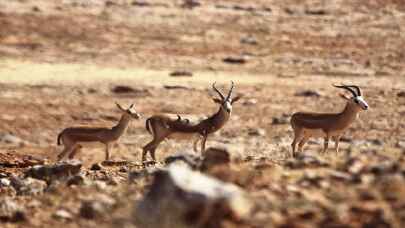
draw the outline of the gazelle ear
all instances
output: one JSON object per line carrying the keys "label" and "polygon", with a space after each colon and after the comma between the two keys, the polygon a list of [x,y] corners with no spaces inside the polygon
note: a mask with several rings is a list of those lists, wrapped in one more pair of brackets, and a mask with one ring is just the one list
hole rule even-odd
{"label": "gazelle ear", "polygon": [[232,104],[240,99],[242,96],[236,96],[236,97],[232,99],[231,104]]}
{"label": "gazelle ear", "polygon": [[339,93],[339,96],[344,99],[347,100],[351,100],[351,98],[345,94],[343,93]]}
{"label": "gazelle ear", "polygon": [[213,98],[213,100],[216,104],[217,103],[221,104],[222,102],[222,100],[217,98]]}
{"label": "gazelle ear", "polygon": [[131,104],[129,108],[130,109],[132,109],[134,106],[134,104]]}

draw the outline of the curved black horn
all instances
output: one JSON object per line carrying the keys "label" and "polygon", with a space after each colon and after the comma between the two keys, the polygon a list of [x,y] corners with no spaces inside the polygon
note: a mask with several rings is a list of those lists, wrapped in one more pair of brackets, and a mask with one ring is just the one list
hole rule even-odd
{"label": "curved black horn", "polygon": [[133,108],[134,104],[131,104],[129,108],[129,109]]}
{"label": "curved black horn", "polygon": [[226,100],[229,100],[232,94],[232,92],[234,87],[234,83],[235,82],[231,81],[231,87],[227,96]]}
{"label": "curved black horn", "polygon": [[347,90],[351,92],[354,97],[357,97],[358,96],[355,91],[351,88],[345,85],[341,85],[341,86],[333,84],[334,87],[338,88],[342,88]]}
{"label": "curved black horn", "polygon": [[116,106],[121,110],[125,111],[124,107],[123,109],[122,106],[117,102],[115,102]]}
{"label": "curved black horn", "polygon": [[345,86],[353,88],[355,88],[357,92],[357,95],[360,96],[362,95],[361,92],[360,88],[358,86],[354,85],[345,85]]}
{"label": "curved black horn", "polygon": [[218,93],[222,100],[225,100],[224,96],[222,94],[215,86],[216,82],[214,82],[212,86],[215,92],[216,91]]}

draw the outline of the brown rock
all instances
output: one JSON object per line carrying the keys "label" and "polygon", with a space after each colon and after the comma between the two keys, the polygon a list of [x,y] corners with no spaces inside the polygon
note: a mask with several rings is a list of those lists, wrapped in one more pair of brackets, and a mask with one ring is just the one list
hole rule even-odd
{"label": "brown rock", "polygon": [[241,189],[234,185],[226,183],[191,170],[185,166],[172,165],[166,170],[160,171],[156,173],[154,181],[151,186],[149,192],[145,195],[143,199],[136,203],[135,210],[133,214],[137,227],[160,228],[212,227],[220,227],[221,221],[225,219],[234,219],[239,220],[249,217],[252,207],[252,203]]}
{"label": "brown rock", "polygon": [[210,147],[204,152],[203,157],[202,165],[201,170],[206,170],[210,169],[215,166],[221,165],[228,164],[231,160],[230,154],[226,148],[222,148]]}

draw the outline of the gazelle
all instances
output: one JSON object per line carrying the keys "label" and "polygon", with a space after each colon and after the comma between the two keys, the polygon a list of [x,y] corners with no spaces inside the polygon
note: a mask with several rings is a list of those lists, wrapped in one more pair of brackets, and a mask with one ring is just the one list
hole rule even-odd
{"label": "gazelle", "polygon": [[111,128],[102,128],[80,127],[65,128],[58,136],[57,140],[57,144],[60,145],[63,143],[64,147],[63,151],[58,155],[58,161],[62,159],[65,155],[69,153],[69,158],[72,159],[82,147],[79,143],[94,142],[99,142],[105,145],[105,160],[109,160],[110,151],[110,147],[113,143],[117,142],[120,137],[125,133],[132,118],[133,119],[139,119],[140,115],[134,109],[133,104],[127,109],[122,108],[117,102],[116,105],[122,113],[121,117],[117,125],[116,125]]}
{"label": "gazelle", "polygon": [[234,86],[233,81],[231,87],[226,97],[215,87],[215,82],[212,86],[213,90],[219,95],[220,99],[216,98],[213,98],[214,102],[219,104],[219,110],[213,115],[196,123],[189,122],[188,119],[182,119],[178,114],[176,118],[166,114],[156,115],[151,117],[146,120],[146,130],[153,135],[153,140],[143,147],[142,161],[145,162],[148,151],[155,162],[155,150],[162,141],[166,139],[188,139],[197,136],[197,138],[194,143],[194,149],[196,152],[198,140],[201,140],[201,152],[205,151],[205,146],[208,135],[217,131],[223,127],[230,118],[233,103],[239,100],[240,96],[231,99],[232,93]]}
{"label": "gazelle", "polygon": [[339,142],[342,135],[357,118],[360,111],[367,110],[369,106],[362,96],[360,88],[354,85],[340,85],[342,86],[332,85],[335,87],[344,89],[350,92],[354,96],[349,97],[341,92],[340,96],[347,101],[344,110],[338,113],[304,113],[302,112],[294,113],[291,118],[291,123],[294,133],[294,139],[292,143],[292,156],[295,156],[297,142],[298,144],[298,149],[301,153],[304,145],[311,137],[324,137],[324,144],[323,153],[327,152],[329,140],[333,138],[335,142],[335,150],[337,154],[339,150]]}

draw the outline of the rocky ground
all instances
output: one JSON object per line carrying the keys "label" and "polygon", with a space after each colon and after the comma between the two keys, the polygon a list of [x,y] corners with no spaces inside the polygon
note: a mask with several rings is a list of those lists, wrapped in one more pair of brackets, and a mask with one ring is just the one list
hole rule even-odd
{"label": "rocky ground", "polygon": [[[404,48],[405,5],[399,0],[341,1],[200,1],[200,5],[181,1],[116,1],[42,0],[0,1],[0,220],[2,227],[145,227],[145,218],[162,223],[154,226],[189,227],[403,227],[405,223],[405,126],[403,119],[405,112]],[[231,119],[221,131],[208,138],[207,146],[225,150],[213,150],[203,155],[192,153],[192,142],[169,141],[162,143],[157,152],[158,164],[148,164],[146,168],[140,163],[141,149],[151,138],[145,129],[145,118],[156,113],[177,113],[193,117],[208,115],[216,111],[211,83],[217,80],[219,89],[226,91],[231,79],[236,83],[235,94],[244,96],[234,107]],[[320,156],[322,140],[312,140],[302,155],[295,159],[289,157],[292,134],[289,124],[290,113],[300,111],[338,112],[345,104],[331,83],[354,83],[361,86],[370,110],[363,112],[344,137],[340,154],[332,152]],[[85,146],[75,160],[55,164],[56,154],[63,149],[56,145],[56,136],[63,128],[75,125],[98,126],[112,126],[120,117],[114,101],[126,106],[132,103],[144,118],[132,121],[127,133],[114,148],[110,162],[104,162],[103,146]],[[187,163],[186,167],[232,185],[219,184],[224,198],[200,192],[194,183],[174,178],[177,168],[167,169],[169,163]],[[217,188],[217,182],[206,180],[206,189]],[[144,204],[168,207],[162,212]],[[178,223],[168,225],[166,217],[177,218]]]}

